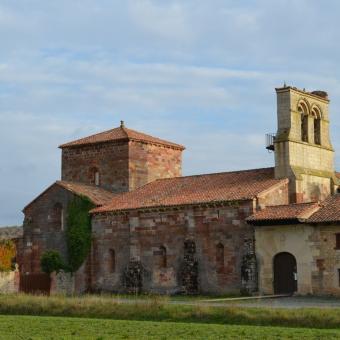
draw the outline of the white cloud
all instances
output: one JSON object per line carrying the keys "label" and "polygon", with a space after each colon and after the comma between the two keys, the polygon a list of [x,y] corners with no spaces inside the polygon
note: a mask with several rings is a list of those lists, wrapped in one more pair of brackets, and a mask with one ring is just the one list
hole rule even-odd
{"label": "white cloud", "polygon": [[169,2],[165,3],[147,0],[142,0],[140,1],[129,1],[129,13],[133,22],[136,26],[138,30],[144,31],[144,34],[150,34],[158,38],[174,40],[176,43],[181,42],[186,42],[194,38],[194,33],[188,19],[187,14],[183,5],[185,2]]}
{"label": "white cloud", "polygon": [[130,127],[187,145],[184,167],[185,174],[272,165],[272,155],[268,155],[263,147],[263,135],[276,129],[276,103],[274,87],[286,83],[313,90],[317,88],[327,90],[330,95],[333,144],[340,149],[337,136],[340,129],[340,119],[336,109],[340,106],[340,75],[338,64],[340,49],[334,42],[340,38],[337,15],[340,9],[338,2],[300,1],[277,2],[262,0],[247,2],[216,0],[208,1],[103,0],[51,1],[33,0],[21,1],[3,0],[0,5],[0,143],[9,147],[0,149],[2,175],[0,181],[0,224],[20,222],[20,209],[45,187],[59,177],[60,155],[57,145],[66,141],[118,125],[120,119],[124,119]]}

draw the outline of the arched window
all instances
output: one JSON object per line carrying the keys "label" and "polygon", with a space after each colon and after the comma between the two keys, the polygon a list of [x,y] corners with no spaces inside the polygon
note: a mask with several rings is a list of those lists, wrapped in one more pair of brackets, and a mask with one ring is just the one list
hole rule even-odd
{"label": "arched window", "polygon": [[216,259],[217,269],[220,269],[224,267],[224,245],[220,243],[216,245]]}
{"label": "arched window", "polygon": [[154,251],[155,261],[156,266],[159,268],[166,268],[167,266],[167,253],[166,249],[162,244],[158,249]]}
{"label": "arched window", "polygon": [[52,212],[52,222],[55,229],[64,230],[64,213],[62,205],[60,203],[56,203],[53,207]]}
{"label": "arched window", "polygon": [[312,111],[312,113],[314,117],[314,143],[318,145],[321,145],[321,114],[319,109],[315,107],[314,107]]}
{"label": "arched window", "polygon": [[166,248],[164,246],[160,246],[159,251],[159,267],[162,268],[166,268],[167,266],[167,259]]}
{"label": "arched window", "polygon": [[109,259],[108,264],[109,262],[109,268],[108,268],[110,273],[114,273],[116,270],[116,256],[115,251],[114,249],[110,249],[109,252]]}
{"label": "arched window", "polygon": [[90,169],[90,183],[95,185],[98,186],[100,185],[100,174],[98,168],[94,167]]}
{"label": "arched window", "polygon": [[303,102],[301,102],[298,107],[298,112],[300,113],[301,121],[301,140],[305,142],[308,142],[308,110],[307,105]]}

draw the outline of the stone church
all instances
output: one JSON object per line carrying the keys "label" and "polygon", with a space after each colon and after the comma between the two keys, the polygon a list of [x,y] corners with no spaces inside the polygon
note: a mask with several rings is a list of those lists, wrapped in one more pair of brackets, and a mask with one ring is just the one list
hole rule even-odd
{"label": "stone church", "polygon": [[329,135],[329,101],[326,91],[307,92],[291,87],[276,88],[278,129],[276,134],[267,136],[267,149],[274,153],[275,167],[188,176],[181,176],[183,146],[138,132],[121,125],[113,129],[61,145],[62,159],[61,179],[54,183],[24,208],[24,232],[19,263],[21,273],[40,273],[40,258],[45,250],[55,249],[66,259],[67,253],[65,234],[67,227],[67,208],[74,196],[87,197],[96,207],[90,211],[92,231],[91,249],[84,263],[74,275],[74,292],[116,292],[137,291],[173,294],[180,293],[258,293],[340,294],[340,197],[338,193],[339,177],[334,168],[334,154]]}

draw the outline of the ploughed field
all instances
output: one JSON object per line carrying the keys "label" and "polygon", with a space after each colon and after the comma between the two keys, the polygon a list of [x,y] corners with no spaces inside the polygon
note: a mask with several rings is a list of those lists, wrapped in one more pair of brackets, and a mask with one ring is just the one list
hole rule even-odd
{"label": "ploughed field", "polygon": [[210,306],[196,299],[188,299],[182,298],[178,301],[164,297],[154,296],[140,298],[109,296],[111,295],[74,297],[56,296],[34,296],[17,294],[19,295],[0,295],[0,339],[67,339],[71,338],[92,339],[287,339],[340,339],[340,308],[296,308],[292,309],[263,307],[259,308],[228,305],[224,306]]}

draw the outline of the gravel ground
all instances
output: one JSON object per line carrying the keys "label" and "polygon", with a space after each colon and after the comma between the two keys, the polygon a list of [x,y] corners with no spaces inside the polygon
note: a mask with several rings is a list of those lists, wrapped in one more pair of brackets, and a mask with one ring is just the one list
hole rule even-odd
{"label": "gravel ground", "polygon": [[244,307],[262,307],[285,308],[340,308],[340,299],[332,297],[310,297],[294,296],[292,297],[268,298],[261,299],[247,300],[238,300],[215,302],[205,302],[209,305],[217,305],[215,304],[224,305],[230,305]]}
{"label": "gravel ground", "polygon": [[[242,307],[261,307],[284,308],[290,309],[293,308],[340,308],[340,298],[329,297],[297,296],[293,296],[291,297],[279,297],[269,298],[267,297],[259,299],[260,298],[252,299],[237,298],[223,299],[215,299],[211,301],[207,300],[170,300],[164,303],[179,305],[190,305],[197,306],[195,305],[215,307],[235,306]],[[116,300],[122,303],[132,304],[136,303],[141,304],[150,303],[150,301],[143,299],[133,299],[117,298]]]}

